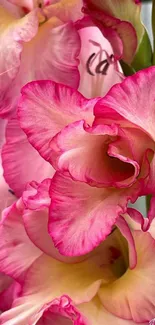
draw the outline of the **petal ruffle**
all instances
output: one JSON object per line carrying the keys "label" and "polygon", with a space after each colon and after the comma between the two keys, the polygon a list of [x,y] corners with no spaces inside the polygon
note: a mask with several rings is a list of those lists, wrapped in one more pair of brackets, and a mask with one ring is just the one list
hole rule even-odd
{"label": "petal ruffle", "polygon": [[50,143],[52,139],[63,127],[72,122],[84,118],[91,123],[93,119],[93,108],[97,100],[97,99],[88,100],[83,97],[80,93],[73,89],[63,85],[50,81],[38,81],[27,84],[22,91],[22,97],[19,104],[18,117],[19,115],[20,124],[22,128],[28,137],[30,142],[39,152],[46,160],[51,161],[51,152]]}
{"label": "petal ruffle", "polygon": [[104,109],[112,109],[118,113],[126,119],[140,128],[154,140],[155,140],[155,136],[154,119],[155,115],[154,96],[154,85],[155,71],[155,67],[151,67],[140,71],[133,75],[128,77],[119,84],[113,86],[108,93],[100,102],[96,104],[95,110],[95,114],[98,118],[101,112],[101,118],[102,116],[102,112]]}
{"label": "petal ruffle", "polygon": [[48,233],[48,221],[49,215],[48,208],[50,204],[49,189],[51,181],[50,179],[46,179],[40,184],[35,183],[37,182],[32,182],[27,186],[27,190],[23,192],[23,200],[26,207],[22,215],[26,231],[30,239],[34,244],[36,246],[43,252],[47,254],[60,261],[68,263],[72,263],[79,262],[81,258],[71,258],[65,257],[59,253],[55,247],[51,237]]}
{"label": "petal ruffle", "polygon": [[29,324],[32,325],[38,324],[39,325],[47,325],[51,324],[56,325],[72,325],[70,324],[77,325],[86,325],[85,320],[84,322],[83,318],[78,310],[73,305],[70,298],[67,296],[63,296],[59,299],[56,299],[52,302],[47,304],[42,307],[40,311],[33,316],[30,320]]}
{"label": "petal ruffle", "polygon": [[21,297],[15,300],[12,309],[1,315],[0,320],[3,324],[21,324],[26,325],[33,316],[35,319],[35,314],[40,312],[41,308],[59,297],[66,295],[70,297],[74,304],[80,304],[91,300],[96,294],[101,284],[102,272],[99,267],[95,267],[95,264],[88,261],[71,265],[59,262],[43,254],[32,266],[27,273],[25,278]]}
{"label": "petal ruffle", "polygon": [[[134,201],[137,196],[137,188],[120,189],[104,188],[96,188],[80,182],[71,180],[71,179],[60,174],[56,173],[51,182],[51,192],[50,190],[51,201],[49,225],[49,232],[53,240],[55,245],[59,250],[61,254],[68,256],[76,256],[86,254],[101,243],[109,234],[119,215],[120,214],[125,212],[128,200]],[[57,230],[59,227],[59,233]]]}
{"label": "petal ruffle", "polygon": [[[114,125],[100,125],[93,127],[89,127],[83,120],[70,124],[66,127],[54,137],[50,144],[52,160],[51,161],[52,165],[57,169],[63,172],[69,172],[72,178],[76,180],[85,182],[93,186],[102,187],[100,186],[127,187],[134,183],[139,173],[139,166],[136,161],[132,161],[132,156],[127,149],[129,143],[119,143],[113,148],[113,144],[117,143],[115,139],[119,134],[118,126]],[[108,148],[109,141],[111,143]],[[96,157],[94,161],[94,153]]]}

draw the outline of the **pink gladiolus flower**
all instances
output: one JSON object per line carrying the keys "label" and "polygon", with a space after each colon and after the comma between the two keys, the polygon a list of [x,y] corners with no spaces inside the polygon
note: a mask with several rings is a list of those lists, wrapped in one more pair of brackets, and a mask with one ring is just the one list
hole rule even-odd
{"label": "pink gladiolus flower", "polygon": [[4,325],[50,324],[81,325],[98,325],[115,324],[124,325],[147,324],[153,317],[155,313],[155,281],[154,277],[155,269],[154,257],[155,245],[155,240],[149,231],[145,233],[137,229],[131,221],[131,231],[135,240],[137,255],[137,265],[133,270],[129,269],[128,246],[126,241],[116,228],[102,244],[88,255],[83,256],[83,260],[61,256],[55,248],[47,231],[48,213],[50,201],[49,192],[49,188],[51,180],[49,178],[40,184],[33,182],[28,186],[21,199],[11,207],[4,212],[5,216],[0,227],[0,234],[2,239],[0,243],[0,270],[10,276],[21,284],[21,289],[20,296],[15,298],[11,309],[3,313],[0,317],[0,323]]}
{"label": "pink gladiolus flower", "polygon": [[[80,67],[79,65],[80,75],[80,80],[79,91],[85,96],[90,98],[96,96],[104,95],[112,85],[121,81],[122,76],[116,69],[116,65],[112,57],[113,50],[107,40],[103,36],[97,27],[93,26],[88,28],[80,29],[79,34],[82,44],[79,57]],[[20,197],[27,183],[33,180],[40,182],[45,178],[52,177],[54,170],[50,164],[43,159],[38,153],[29,143],[24,133],[20,127],[16,116],[15,116],[8,121],[6,128],[6,142],[2,151],[2,158],[4,170],[4,176],[11,189],[15,192],[16,196]],[[71,79],[68,74],[67,81],[61,79],[64,75],[64,65],[58,65],[60,68],[56,81],[73,84],[71,85],[75,87],[74,81],[76,77],[73,72]],[[53,68],[49,74],[49,66],[45,69],[44,76],[38,76],[56,80],[53,74]],[[54,50],[58,51],[58,46],[63,47],[63,39],[58,39],[54,40],[57,42],[57,48]],[[95,52],[95,58],[89,63],[89,59]],[[93,75],[88,71],[88,62],[91,70]],[[65,45],[65,57],[68,50]],[[14,100],[13,93],[9,100]],[[100,67],[100,71],[96,72],[97,67]],[[50,59],[53,60],[53,56],[50,55]],[[42,67],[39,63],[38,68]],[[25,77],[28,73],[26,71]],[[76,52],[76,46],[75,48],[75,54]],[[74,10],[72,12],[73,15]]]}
{"label": "pink gladiolus flower", "polygon": [[[51,183],[50,193],[51,201],[49,223],[49,233],[61,254],[68,256],[74,256],[86,254],[100,244],[111,232],[112,228],[116,223],[130,244],[130,267],[134,267],[136,263],[136,257],[134,243],[131,232],[122,216],[126,213],[128,201],[134,202],[138,197],[149,193],[154,195],[155,191],[154,184],[154,151],[155,147],[154,122],[154,88],[155,68],[151,67],[127,78],[121,83],[114,86],[103,99],[86,99],[77,91],[66,86],[49,81],[40,81],[30,83],[23,88],[18,113],[20,124],[27,136],[29,141],[44,159],[50,163],[56,171]],[[153,196],[148,216],[145,220],[137,211],[129,211],[132,218],[139,221],[143,230],[147,230],[154,216],[153,212],[155,200]]]}

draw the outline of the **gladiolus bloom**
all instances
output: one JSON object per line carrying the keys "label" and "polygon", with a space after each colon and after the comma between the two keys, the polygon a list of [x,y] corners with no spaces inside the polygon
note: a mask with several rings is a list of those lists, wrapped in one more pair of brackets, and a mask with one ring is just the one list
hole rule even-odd
{"label": "gladiolus bloom", "polygon": [[[47,179],[41,184],[31,183],[28,187],[22,198],[8,210],[4,211],[4,217],[0,227],[1,240],[0,245],[0,270],[9,275],[21,284],[21,291],[19,297],[15,298],[11,309],[3,313],[0,318],[0,322],[5,325],[48,324],[83,325],[95,325],[114,324],[125,325],[146,324],[152,319],[155,312],[155,290],[154,279],[155,267],[154,258],[155,242],[151,227],[150,232],[144,233],[131,224],[131,231],[135,240],[137,255],[137,264],[133,270],[129,270],[128,246],[126,241],[117,229],[114,229],[107,239],[96,249],[92,251],[89,255],[83,256],[83,260],[71,258],[67,259],[59,254],[55,248],[47,232],[48,210],[50,201],[49,192],[49,188],[51,180]],[[145,283],[143,280],[145,276]]]}
{"label": "gladiolus bloom", "polygon": [[[20,124],[27,136],[29,141],[44,159],[49,162],[56,171],[53,178],[50,192],[51,200],[49,223],[49,233],[60,253],[69,256],[74,256],[86,254],[101,243],[111,231],[116,223],[130,243],[131,250],[134,250],[133,239],[122,215],[126,212],[128,201],[135,202],[139,195],[154,194],[154,181],[152,176],[154,172],[154,152],[155,148],[154,121],[154,87],[155,69],[152,67],[127,78],[121,83],[114,86],[104,98],[86,99],[77,91],[63,85],[48,81],[31,82],[23,88],[18,113]],[[148,229],[153,217],[152,211],[154,204],[154,196],[151,202],[151,208],[148,217],[144,222],[140,219],[143,230]],[[136,258],[131,260],[131,268],[136,264]],[[131,213],[134,219],[136,214]]]}

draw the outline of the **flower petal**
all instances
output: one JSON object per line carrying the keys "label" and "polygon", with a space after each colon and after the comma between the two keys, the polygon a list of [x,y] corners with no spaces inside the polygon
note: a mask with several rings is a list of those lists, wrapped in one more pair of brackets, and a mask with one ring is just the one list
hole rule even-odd
{"label": "flower petal", "polygon": [[[69,172],[72,178],[76,180],[85,182],[91,185],[100,187],[102,185],[108,186],[123,187],[129,186],[136,181],[135,180],[139,173],[139,166],[136,161],[132,161],[132,155],[127,151],[128,144],[118,143],[114,148],[113,142],[116,143],[115,139],[119,132],[117,126],[113,124],[112,126],[108,125],[100,125],[93,127],[88,127],[84,120],[70,124],[66,127],[54,137],[50,144],[52,160],[51,161],[52,165],[57,169],[63,172]],[[108,142],[112,143],[108,147]],[[94,159],[94,153],[96,158]]]}
{"label": "flower petal", "polygon": [[71,20],[73,21],[77,21],[77,20],[82,18],[83,16],[83,14],[81,10],[82,8],[82,0],[70,0],[68,3],[68,0],[58,0],[60,1],[54,0],[55,1],[51,0],[52,4],[48,6],[44,9],[44,11],[48,18],[49,17],[54,16],[58,17],[61,21],[66,22]]}
{"label": "flower petal", "polygon": [[112,109],[121,115],[129,121],[141,128],[146,133],[155,141],[155,133],[154,122],[155,116],[154,93],[154,85],[155,71],[155,67],[150,67],[150,68],[142,70],[133,75],[128,77],[119,84],[113,86],[106,96],[97,103],[95,109],[95,114],[98,118],[101,112],[101,118],[102,116],[102,112],[104,109]]}
{"label": "flower petal", "polygon": [[141,10],[141,2],[138,0],[139,1],[126,0],[126,2],[123,2],[120,0],[117,1],[113,0],[109,2],[108,0],[102,1],[104,0],[96,0],[98,1],[92,0],[84,0],[89,3],[93,4],[99,9],[114,17],[121,19],[121,20],[130,22],[134,27],[136,29],[137,35],[139,40],[141,40],[144,30],[143,32],[143,26],[141,22],[141,16],[140,18]]}
{"label": "flower petal", "polygon": [[86,325],[86,324],[82,318],[83,318],[80,314],[78,310],[72,305],[71,299],[67,296],[63,296],[59,299],[56,299],[49,303],[43,306],[39,312],[34,315],[31,319],[29,324],[32,325],[38,324],[39,325],[47,325],[52,323],[54,325],[72,325],[70,324],[77,325]]}
{"label": "flower petal", "polygon": [[66,295],[70,297],[74,304],[78,304],[89,301],[95,296],[101,284],[101,279],[102,273],[99,267],[96,267],[94,263],[88,262],[90,261],[74,264],[67,264],[59,262],[43,254],[32,266],[27,273],[25,279],[22,292],[21,297],[15,300],[13,307],[7,312],[2,314],[0,318],[2,324],[8,323],[9,325],[18,324],[23,325],[29,323],[31,316],[35,318],[35,314],[40,312],[41,308],[59,297]]}
{"label": "flower petal", "polygon": [[0,82],[1,92],[0,101],[1,115],[5,118],[5,93],[11,86],[12,81],[16,76],[19,70],[20,65],[21,61],[21,55],[23,48],[23,42],[28,42],[34,37],[37,32],[38,26],[38,22],[37,13],[34,11],[30,13],[22,18],[17,20],[2,7],[0,7],[0,14],[1,18],[0,27],[0,40],[3,47],[1,51],[0,72]]}
{"label": "flower petal", "polygon": [[132,233],[128,224],[125,219],[121,216],[120,216],[117,221],[116,224],[120,230],[123,236],[127,239],[129,247],[129,264],[131,269],[132,269],[136,266],[137,262],[137,256],[135,244],[134,239],[132,235]]}
{"label": "flower petal", "polygon": [[13,191],[9,189],[9,187],[7,183],[5,181],[3,175],[3,169],[1,163],[1,156],[0,159],[0,220],[1,218],[1,217],[3,209],[4,209],[9,206],[14,202],[16,201],[16,197]]}
{"label": "flower petal", "polygon": [[18,113],[21,126],[24,131],[27,135],[30,142],[39,152],[46,160],[51,161],[51,153],[50,142],[55,135],[65,126],[71,122],[77,120],[81,118],[86,118],[88,122],[91,122],[93,118],[93,108],[97,100],[98,99],[87,100],[79,93],[75,90],[66,86],[50,81],[38,81],[27,84],[22,91],[22,97],[19,104],[19,109]]}
{"label": "flower petal", "polygon": [[21,289],[21,285],[18,282],[10,280],[13,282],[0,294],[0,310],[3,312],[10,309],[12,306],[13,301],[18,297]]}
{"label": "flower petal", "polygon": [[[24,64],[26,64],[29,72],[29,78],[26,79],[22,85],[26,84],[28,81],[35,80],[49,79],[72,87],[74,88],[78,88],[80,78],[78,68],[79,61],[77,58],[79,54],[80,50],[80,39],[78,33],[75,28],[71,21],[64,24],[62,24],[60,20],[55,17],[53,17],[45,23],[40,26],[37,34],[33,41],[25,47],[25,50],[23,58],[23,69],[22,73],[25,74],[25,69]],[[41,48],[41,55],[37,55],[40,51]],[[26,56],[29,55],[29,58]]]}
{"label": "flower petal", "polygon": [[[137,195],[137,188],[120,189],[104,188],[96,188],[77,181],[76,182],[58,173],[52,178],[50,195],[51,197],[51,202],[49,225],[49,232],[53,240],[55,245],[59,250],[61,254],[68,256],[75,256],[82,255],[87,253],[97,246],[107,237],[120,214],[125,212],[128,200],[134,200]],[[57,231],[58,227],[60,231]]]}
{"label": "flower petal", "polygon": [[15,203],[10,207],[4,210],[3,217],[0,226],[0,235],[1,239],[0,244],[0,271],[12,277],[16,280],[22,281],[24,276],[25,272],[35,259],[43,253],[36,247],[31,242],[27,236],[24,227],[22,223],[21,214],[22,216],[23,205],[21,199],[16,203]]}
{"label": "flower petal", "polygon": [[34,0],[6,0],[13,4],[19,6],[23,8],[27,8],[30,12],[34,7]]}
{"label": "flower petal", "polygon": [[5,179],[11,188],[15,193],[18,196],[22,195],[23,191],[27,183],[33,180],[40,182],[45,178],[52,177],[54,173],[54,171],[51,165],[47,163],[29,143],[26,136],[23,131],[22,131],[16,118],[13,118],[9,120],[6,130],[6,143],[3,148],[2,153],[2,159],[4,171],[4,175]]}
{"label": "flower petal", "polygon": [[51,181],[50,179],[46,179],[40,184],[35,183],[37,182],[32,182],[27,186],[27,190],[23,192],[23,200],[26,208],[23,212],[22,218],[23,218],[25,228],[28,235],[30,239],[40,250],[58,260],[63,261],[67,263],[72,263],[79,262],[81,258],[71,258],[65,257],[59,253],[55,247],[51,237],[48,232],[48,223],[49,213],[48,209],[51,200],[49,196],[49,188]]}
{"label": "flower petal", "polygon": [[104,307],[110,312],[124,319],[132,320],[136,323],[140,323],[147,322],[153,318],[155,314],[155,289],[154,285],[155,263],[154,259],[155,249],[155,241],[149,233],[144,233],[140,231],[134,231],[134,237],[135,241],[138,260],[136,267],[132,270],[128,269],[124,275],[116,281],[106,286],[103,286],[99,293],[101,299]]}
{"label": "flower petal", "polygon": [[[125,320],[121,318],[119,318],[108,312],[103,306],[100,301],[98,297],[95,297],[91,302],[83,304],[81,304],[78,308],[81,313],[85,318],[88,325],[131,325],[135,325],[135,322],[134,322],[130,320]],[[147,323],[139,323],[139,325],[148,325],[148,321]]]}

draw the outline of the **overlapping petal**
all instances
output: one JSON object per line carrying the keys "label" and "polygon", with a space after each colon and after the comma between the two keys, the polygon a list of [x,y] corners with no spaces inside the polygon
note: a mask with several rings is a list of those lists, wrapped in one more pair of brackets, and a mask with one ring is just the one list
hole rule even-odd
{"label": "overlapping petal", "polygon": [[76,258],[69,258],[62,255],[59,252],[55,247],[51,237],[48,233],[49,208],[51,200],[49,194],[49,188],[51,183],[51,179],[45,179],[42,183],[32,182],[28,184],[27,189],[23,194],[22,198],[25,206],[22,216],[25,228],[28,235],[30,239],[34,244],[36,246],[42,251],[50,256],[57,259],[57,260],[62,261],[68,263],[73,263],[78,262],[82,259],[80,257]]}
{"label": "overlapping petal", "polygon": [[[4,239],[0,243],[0,271],[3,272],[18,281],[22,281],[25,273],[30,265],[32,264],[35,259],[43,253],[36,247],[33,244],[29,239],[24,228],[21,217],[23,212],[23,204],[20,198],[19,201],[8,208],[4,210],[2,220],[0,226],[0,237]],[[24,254],[24,259],[22,258]]]}
{"label": "overlapping petal", "polygon": [[15,192],[17,196],[23,195],[22,194],[25,189],[27,183],[33,180],[39,182],[46,178],[53,176],[54,172],[52,166],[45,161],[39,154],[29,143],[26,136],[20,127],[17,118],[13,118],[8,121],[6,132],[6,142],[3,148],[2,153],[2,157],[4,172],[4,176],[11,189]]}
{"label": "overlapping petal", "polygon": [[100,291],[99,295],[105,308],[110,312],[124,319],[132,320],[136,323],[143,323],[147,322],[153,318],[155,314],[155,299],[154,280],[155,264],[154,259],[155,245],[155,241],[149,233],[143,233],[140,231],[135,231],[134,235],[138,260],[136,267],[132,271],[128,269],[124,275],[116,281],[112,283],[108,286],[103,286]]}
{"label": "overlapping petal", "polygon": [[[61,82],[73,87],[77,88],[79,84],[79,75],[78,66],[79,62],[77,58],[80,51],[80,39],[77,31],[71,21],[63,23],[59,18],[55,17],[50,19],[45,23],[40,25],[38,30],[39,19],[36,10],[34,10],[20,19],[10,18],[9,12],[5,11],[10,23],[6,28],[5,34],[3,32],[1,37],[5,36],[7,31],[8,35],[4,40],[12,44],[12,51],[9,50],[9,53],[5,53],[8,46],[2,41],[6,45],[3,54],[2,68],[0,72],[1,87],[2,91],[0,100],[1,114],[4,117],[8,117],[12,111],[16,111],[18,98],[20,94],[20,90],[23,85],[32,80],[41,79],[51,79],[57,82]],[[9,86],[13,79],[12,87]],[[3,7],[1,10],[5,10]]]}
{"label": "overlapping petal", "polygon": [[[97,25],[100,27],[103,33],[111,42],[115,54],[123,58],[124,61],[131,63],[133,59],[135,53],[141,41],[144,34],[144,28],[141,22],[140,17],[140,13],[141,7],[140,2],[137,2],[130,0],[126,2],[120,1],[114,2],[116,1],[103,1],[85,0],[84,3],[85,4],[84,9],[85,13],[89,14]],[[118,46],[119,42],[117,40],[118,37],[122,42],[123,47],[121,50],[121,46]],[[114,31],[116,33],[115,38],[113,35]]]}
{"label": "overlapping petal", "polygon": [[154,93],[154,88],[155,68],[151,67],[140,71],[133,75],[128,77],[121,83],[113,86],[105,97],[101,100],[99,105],[96,105],[95,111],[95,115],[98,116],[100,115],[102,118],[102,112],[104,108],[108,109],[112,109],[118,113],[122,116],[127,120],[136,125],[140,128],[154,140],[155,140],[154,120],[155,118]]}
{"label": "overlapping petal", "polygon": [[30,142],[39,152],[46,160],[51,161],[51,152],[50,143],[53,137],[65,126],[71,122],[84,118],[89,123],[91,123],[93,119],[93,108],[97,100],[96,98],[89,100],[83,97],[80,93],[73,89],[60,84],[55,83],[51,81],[40,81],[30,83],[23,88],[22,93],[22,97],[19,104],[18,117],[19,115],[20,124],[22,128],[25,132]]}
{"label": "overlapping petal", "polygon": [[72,20],[73,22],[83,17],[82,8],[82,0],[69,0],[71,1],[65,0],[52,0],[50,5],[45,8],[44,11],[47,16],[48,17],[55,16],[59,18],[62,22],[66,22]]}
{"label": "overlapping petal", "polygon": [[56,299],[52,302],[43,306],[40,311],[33,316],[32,317],[30,321],[30,324],[32,325],[36,324],[41,325],[48,325],[51,321],[53,325],[72,325],[70,324],[79,325],[86,325],[86,323],[77,308],[72,304],[71,300],[68,296],[64,295],[60,299]]}
{"label": "overlapping petal", "polygon": [[[40,26],[37,34],[33,41],[25,46],[23,53],[21,69],[20,75],[23,80],[20,88],[29,81],[34,80],[50,79],[56,82],[62,83],[70,86],[74,88],[77,88],[79,84],[79,75],[78,66],[79,62],[77,58],[79,54],[80,50],[80,41],[79,36],[72,22],[66,22],[64,25],[57,17],[53,17],[45,23]],[[41,56],[40,53],[40,48],[41,50]]]}
{"label": "overlapping petal", "polygon": [[[102,273],[99,267],[95,268],[95,265],[88,261],[77,264],[72,264],[72,265],[59,262],[45,255],[43,255],[34,263],[27,273],[24,283],[21,297],[17,298],[14,303],[12,309],[1,316],[1,322],[5,324],[21,324],[25,325],[29,320],[31,325],[33,322],[45,308],[45,303],[47,308],[49,304],[54,304],[54,300],[65,295],[70,297],[74,304],[79,304],[91,300],[96,294],[101,283],[101,277]],[[33,320],[31,324],[31,320]]]}
{"label": "overlapping petal", "polygon": [[0,7],[1,22],[0,25],[0,40],[2,45],[0,66],[0,79],[1,97],[0,101],[2,104],[0,105],[2,112],[1,112],[3,116],[3,109],[5,105],[4,100],[5,102],[5,93],[9,88],[13,79],[16,77],[20,67],[21,59],[21,53],[23,49],[23,43],[29,41],[36,35],[38,28],[38,20],[36,12],[34,11],[23,17],[24,18],[17,19],[13,16],[6,10],[2,7]]}
{"label": "overlapping petal", "polygon": [[96,188],[80,182],[75,181],[58,173],[56,173],[51,182],[51,192],[50,190],[51,201],[49,225],[49,232],[53,239],[55,245],[59,250],[61,254],[68,256],[75,256],[87,253],[97,246],[107,237],[120,214],[125,212],[128,200],[134,201],[137,197],[137,185],[135,188],[121,189],[118,190],[114,188]]}
{"label": "overlapping petal", "polygon": [[[95,297],[92,301],[86,304],[81,304],[78,308],[81,313],[84,318],[85,316],[88,325],[114,325],[112,324],[119,325],[135,325],[135,322],[131,320],[126,320],[122,318],[119,318],[114,315],[113,314],[108,312],[103,306],[101,302],[98,297]],[[141,322],[143,323],[139,323],[139,325],[148,325],[148,322],[145,323]]]}
{"label": "overlapping petal", "polygon": [[[89,127],[84,121],[80,121],[70,124],[54,137],[50,144],[52,160],[52,164],[55,168],[65,172],[69,172],[72,178],[76,180],[83,181],[92,185],[101,187],[106,186],[123,187],[130,186],[134,183],[136,178],[139,174],[139,170],[140,168],[137,162],[132,160],[132,156],[127,148],[129,144],[125,141],[116,145],[114,144],[121,141],[115,141],[115,138],[120,135],[117,125],[100,125],[93,127]],[[96,152],[96,158],[94,161],[94,152]]]}

